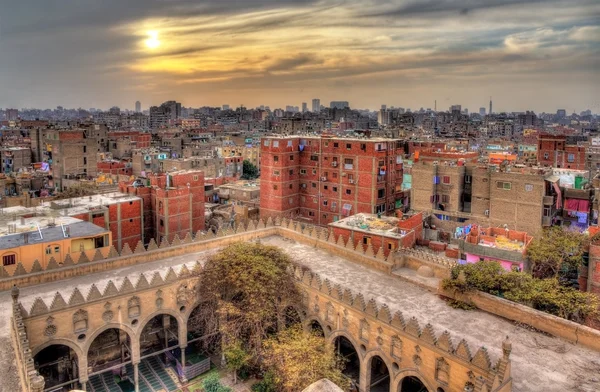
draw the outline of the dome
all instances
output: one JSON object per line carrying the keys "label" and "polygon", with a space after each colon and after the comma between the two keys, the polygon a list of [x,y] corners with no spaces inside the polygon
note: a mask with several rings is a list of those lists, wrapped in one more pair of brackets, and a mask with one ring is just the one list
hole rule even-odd
{"label": "dome", "polygon": [[303,392],[342,392],[344,391],[335,384],[327,379],[322,379],[307,387]]}

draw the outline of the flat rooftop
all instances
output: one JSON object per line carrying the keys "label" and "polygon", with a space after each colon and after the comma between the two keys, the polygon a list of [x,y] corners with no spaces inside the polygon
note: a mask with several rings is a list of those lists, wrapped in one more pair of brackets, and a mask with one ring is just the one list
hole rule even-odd
{"label": "flat rooftop", "polygon": [[295,135],[271,135],[261,137],[264,139],[274,139],[278,140],[283,139],[307,139],[328,140],[332,140],[341,141],[345,140],[350,141],[373,142],[388,142],[403,141],[403,139],[394,139],[379,137],[357,137],[342,135],[306,135],[299,134]]}
{"label": "flat rooftop", "polygon": [[380,218],[374,214],[360,213],[339,220],[328,225],[334,227],[371,234],[383,235],[388,237],[403,238],[406,234],[402,234],[398,227],[399,218],[384,216]]}
{"label": "flat rooftop", "polygon": [[[29,230],[13,234],[7,234],[0,236],[0,250],[5,249],[10,249],[21,246],[26,245],[25,238],[23,233],[28,232],[30,233],[26,244],[31,244],[55,242],[65,238],[65,234],[60,224],[56,224],[56,226],[52,226],[40,227],[39,231],[36,227]],[[76,222],[68,223],[64,223],[64,226],[69,228],[69,236],[73,238],[89,237],[93,237],[110,232],[106,229],[102,228],[90,222],[78,220]]]}
{"label": "flat rooftop", "polygon": [[[452,308],[435,294],[421,287],[393,276],[376,271],[321,250],[278,236],[272,236],[261,240],[262,243],[280,247],[299,264],[309,268],[322,278],[350,289],[355,293],[362,293],[367,301],[373,298],[380,304],[387,304],[392,312],[401,311],[405,318],[416,317],[421,325],[431,323],[438,334],[445,330],[449,331],[455,344],[464,338],[472,349],[485,345],[494,361],[502,355],[501,343],[508,334],[512,341],[512,361],[513,391],[524,392],[562,392],[566,391],[591,392],[600,390],[600,353],[572,344],[561,339],[537,332],[507,320],[478,310],[466,311]],[[184,264],[190,269],[197,260],[202,264],[219,249],[181,255],[152,262],[138,264],[111,271],[102,272],[35,286],[21,288],[19,299],[26,309],[30,309],[36,297],[40,297],[50,304],[59,290],[64,298],[69,298],[74,289],[78,288],[85,297],[94,283],[102,293],[111,279],[118,288],[127,276],[134,284],[142,272],[148,278],[158,271],[164,279],[171,267],[178,273]],[[0,367],[9,369],[13,360],[9,331],[11,304],[10,291],[0,292]],[[5,372],[2,385],[15,385],[16,372]]]}
{"label": "flat rooftop", "polygon": [[58,214],[67,216],[71,216],[86,213],[92,210],[111,205],[121,203],[141,200],[141,197],[117,192],[74,198],[49,201],[38,207],[27,207],[17,206],[0,209],[0,216],[4,215],[9,216],[18,216],[30,214],[43,215],[49,216],[53,214]]}

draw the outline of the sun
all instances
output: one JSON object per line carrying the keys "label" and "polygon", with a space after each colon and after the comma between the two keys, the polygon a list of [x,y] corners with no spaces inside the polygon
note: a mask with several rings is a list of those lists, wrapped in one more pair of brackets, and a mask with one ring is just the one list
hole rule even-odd
{"label": "sun", "polygon": [[148,37],[145,41],[145,44],[147,48],[151,49],[155,49],[159,47],[161,43],[159,39],[158,38],[158,32],[156,31],[147,31]]}

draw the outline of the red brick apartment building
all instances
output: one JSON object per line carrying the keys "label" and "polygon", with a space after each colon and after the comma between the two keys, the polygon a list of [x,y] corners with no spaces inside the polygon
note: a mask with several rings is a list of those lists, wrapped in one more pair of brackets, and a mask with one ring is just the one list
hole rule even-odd
{"label": "red brick apartment building", "polygon": [[538,162],[543,166],[581,170],[586,170],[586,147],[577,145],[567,145],[565,135],[540,134],[538,137]]}
{"label": "red brick apartment building", "polygon": [[280,136],[261,139],[261,200],[260,211],[261,217],[276,216],[284,216],[303,219],[315,224],[325,225],[347,216],[359,213],[372,213],[393,214],[396,208],[407,204],[402,189],[404,141],[395,139],[371,138],[345,138],[333,136]]}
{"label": "red brick apartment building", "polygon": [[147,184],[120,184],[121,191],[138,196],[143,199],[144,209],[144,226],[146,243],[152,237],[159,243],[164,237],[171,241],[177,234],[181,240],[189,233],[194,235],[200,230],[204,230],[205,225],[204,186],[204,173],[199,170],[191,170],[166,173],[152,174],[145,180]]}

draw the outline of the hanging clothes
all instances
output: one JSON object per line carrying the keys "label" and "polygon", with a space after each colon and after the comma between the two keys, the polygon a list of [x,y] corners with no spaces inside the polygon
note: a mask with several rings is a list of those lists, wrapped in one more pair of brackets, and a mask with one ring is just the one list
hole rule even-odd
{"label": "hanging clothes", "polygon": [[566,199],[565,208],[569,211],[578,211],[579,209],[579,205],[580,201],[577,199]]}
{"label": "hanging clothes", "polygon": [[579,200],[578,211],[587,213],[589,210],[589,200]]}

